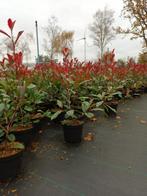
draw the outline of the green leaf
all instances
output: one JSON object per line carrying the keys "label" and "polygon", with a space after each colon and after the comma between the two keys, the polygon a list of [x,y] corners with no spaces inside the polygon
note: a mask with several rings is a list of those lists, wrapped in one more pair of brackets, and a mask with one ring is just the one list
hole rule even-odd
{"label": "green leaf", "polygon": [[31,108],[32,107],[27,106],[26,107],[25,105],[24,110],[30,112],[34,110]]}
{"label": "green leaf", "polygon": [[36,87],[36,85],[32,84],[31,84],[26,88],[31,89],[32,89]]}
{"label": "green leaf", "polygon": [[100,108],[95,108],[90,111],[104,111],[104,109]]}
{"label": "green leaf", "polygon": [[15,135],[13,134],[9,134],[8,136],[7,134],[7,139],[11,142],[15,141]]}
{"label": "green leaf", "polygon": [[44,113],[45,118],[46,117],[51,118],[52,115],[51,112],[47,111],[45,112]]}
{"label": "green leaf", "polygon": [[82,101],[84,101],[90,97],[80,97],[78,98]]}
{"label": "green leaf", "polygon": [[112,94],[113,96],[116,95],[118,95],[121,99],[122,95],[122,92],[118,91]]}
{"label": "green leaf", "polygon": [[104,98],[105,94],[105,92],[101,93],[103,94],[98,94],[97,97],[98,98],[101,100]]}
{"label": "green leaf", "polygon": [[57,105],[61,108],[63,108],[63,103],[59,100],[57,100]]}
{"label": "green leaf", "polygon": [[51,116],[51,120],[53,120],[57,118],[62,112],[61,110],[56,112]]}
{"label": "green leaf", "polygon": [[111,106],[107,105],[107,109],[108,108],[114,112],[116,113],[117,111],[113,108]]}
{"label": "green leaf", "polygon": [[89,118],[93,118],[94,116],[94,114],[90,112],[84,114]]}
{"label": "green leaf", "polygon": [[66,112],[66,118],[70,117],[74,117],[74,110],[70,110]]}
{"label": "green leaf", "polygon": [[10,104],[6,104],[5,106],[7,110],[9,110],[11,106]]}
{"label": "green leaf", "polygon": [[25,148],[23,144],[18,142],[15,142],[14,144],[14,148],[20,149],[24,149]]}
{"label": "green leaf", "polygon": [[0,138],[4,136],[5,134],[3,130],[1,133],[0,131]]}
{"label": "green leaf", "polygon": [[96,103],[96,107],[99,108],[103,103],[103,101],[98,102]]}
{"label": "green leaf", "polygon": [[82,103],[82,110],[84,113],[87,112],[87,111],[90,107],[91,103],[90,103],[86,101]]}
{"label": "green leaf", "polygon": [[5,110],[5,105],[6,104],[2,103],[0,105],[0,112],[3,112],[4,108]]}
{"label": "green leaf", "polygon": [[117,93],[120,98],[122,98],[122,92],[119,92]]}
{"label": "green leaf", "polygon": [[41,121],[39,120],[33,120],[33,123],[39,123]]}

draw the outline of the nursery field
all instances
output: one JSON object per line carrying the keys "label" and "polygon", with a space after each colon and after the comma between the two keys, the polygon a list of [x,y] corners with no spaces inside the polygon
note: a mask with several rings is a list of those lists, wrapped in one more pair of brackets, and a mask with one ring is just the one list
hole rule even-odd
{"label": "nursery field", "polygon": [[62,49],[63,59],[59,62],[52,60],[35,64],[32,68],[27,67],[23,62],[23,52],[17,50],[17,43],[24,31],[19,31],[15,37],[13,34],[13,29],[16,22],[9,18],[7,23],[10,32],[7,33],[0,29],[0,33],[6,36],[9,40],[12,47],[12,51],[4,57],[0,63],[0,196],[14,195],[15,196],[59,196],[70,196],[74,195],[85,196],[147,196],[147,190],[146,184],[147,180],[146,168],[147,156],[147,106],[146,102],[147,98],[147,64],[136,63],[130,58],[125,64],[120,66],[115,57],[115,49],[103,55],[103,58],[96,61],[86,61],[82,62],[75,58],[70,58],[70,49],[66,47]]}
{"label": "nursery field", "polygon": [[129,100],[122,101],[119,105],[116,118],[106,118],[103,113],[97,114],[97,119],[89,120],[84,124],[83,140],[81,144],[68,144],[64,142],[62,130],[60,125],[49,123],[49,121],[43,122],[40,128],[40,133],[33,143],[31,147],[28,147],[24,154],[23,160],[23,164],[21,172],[17,178],[4,184],[0,184],[0,195],[5,196],[9,195],[14,196],[49,196],[47,195],[56,196],[58,195],[63,196],[94,196],[98,195],[103,196],[147,196],[147,188],[146,184],[147,180],[147,112],[147,95],[142,95],[141,97]]}

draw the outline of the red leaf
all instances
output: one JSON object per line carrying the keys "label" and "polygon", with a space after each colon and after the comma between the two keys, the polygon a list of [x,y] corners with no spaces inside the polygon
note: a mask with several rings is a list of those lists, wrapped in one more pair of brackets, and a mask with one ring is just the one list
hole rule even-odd
{"label": "red leaf", "polygon": [[69,55],[69,50],[70,52],[69,48],[64,48],[63,47],[62,52],[65,57],[68,53]]}
{"label": "red leaf", "polygon": [[20,53],[16,53],[14,56],[14,62],[17,64],[21,65],[22,64],[23,56],[22,52],[18,52]]}
{"label": "red leaf", "polygon": [[8,26],[10,29],[11,31],[13,29],[15,22],[16,21],[11,21],[13,20],[9,18],[8,21]]}
{"label": "red leaf", "polygon": [[11,19],[8,19],[8,25],[10,29],[12,29],[13,23]]}
{"label": "red leaf", "polygon": [[17,36],[16,41],[15,39],[15,44],[16,44],[19,38],[22,34],[24,31],[20,31]]}
{"label": "red leaf", "polygon": [[1,30],[0,29],[0,33],[4,34],[5,35],[10,38],[11,38],[5,31]]}
{"label": "red leaf", "polygon": [[7,54],[8,58],[8,62],[11,63],[13,62],[13,56],[9,54]]}

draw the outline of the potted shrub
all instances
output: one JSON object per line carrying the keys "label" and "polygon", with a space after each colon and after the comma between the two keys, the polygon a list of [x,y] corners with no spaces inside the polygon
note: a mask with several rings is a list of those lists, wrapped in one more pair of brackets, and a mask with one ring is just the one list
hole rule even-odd
{"label": "potted shrub", "polygon": [[130,93],[132,97],[138,97],[142,94],[140,93],[143,93],[143,90],[141,89],[142,85],[143,84],[140,76],[136,76],[136,78],[134,75],[134,82],[132,86],[130,88]]}
{"label": "potted shrub", "polygon": [[[39,117],[37,114],[42,112],[41,110],[37,112],[37,104],[41,103],[42,99],[43,99],[44,95],[42,92],[38,91],[37,86],[32,83],[31,84],[31,80],[28,80],[28,76],[26,76],[23,71],[22,73],[23,66],[21,60],[18,64],[18,58],[19,60],[21,54],[13,54],[15,55],[11,55],[12,63],[9,59],[3,66],[3,71],[5,74],[3,78],[1,78],[1,85],[3,90],[6,91],[7,95],[13,100],[15,105],[17,105],[17,114],[15,120],[14,118],[14,123],[12,131],[18,141],[22,142],[26,145],[30,143],[35,136],[37,132],[34,128],[34,123],[38,123],[40,115]],[[15,61],[17,61],[19,69],[19,70],[15,68],[17,68],[15,65]],[[37,120],[36,118],[37,115]]]}
{"label": "potted shrub", "polygon": [[66,106],[59,100],[56,101],[59,103],[57,104],[61,106],[57,108],[59,109],[48,111],[47,110],[44,114],[45,116],[50,118],[52,120],[60,121],[63,129],[64,135],[64,139],[66,142],[73,143],[80,143],[82,138],[83,127],[84,121],[83,121],[80,119],[82,115],[82,114],[79,113],[79,109],[78,112],[77,112],[74,107],[73,109],[71,105],[69,110]]}
{"label": "potted shrub", "polygon": [[25,127],[25,130],[27,130],[27,132],[31,132],[33,129],[31,120],[31,116],[34,111],[34,105],[36,104],[36,100],[38,99],[36,91],[34,93],[34,86],[30,81],[31,75],[31,71],[28,67],[24,66],[22,62],[23,58],[22,52],[16,53],[16,45],[19,39],[23,32],[23,31],[18,32],[16,39],[13,33],[15,22],[10,19],[8,19],[8,26],[10,30],[10,34],[9,34],[2,30],[0,30],[0,33],[3,33],[9,40],[11,45],[12,53],[13,54],[7,54],[7,58],[4,58],[2,62],[1,63],[1,69],[3,73],[3,78],[1,78],[1,80],[2,90],[5,91],[6,95],[10,97],[11,98],[11,102],[14,102],[15,106],[17,109],[15,113],[15,119],[13,119],[14,123],[13,124],[13,129],[11,126],[11,132],[15,135],[17,140],[21,140],[20,141],[25,143],[26,141],[25,136],[20,137],[20,133],[24,133],[24,124],[26,125],[27,123],[27,127]]}
{"label": "potted shrub", "polygon": [[66,111],[65,116],[65,120],[62,121],[62,125],[64,134],[64,140],[69,143],[80,143],[82,139],[83,129],[84,121],[84,117],[86,117],[90,119],[94,117],[94,116],[93,112],[98,110],[101,111],[103,110],[99,107],[101,107],[103,103],[102,101],[94,103],[93,100],[88,97],[79,97],[79,98],[81,102],[80,106],[75,109],[73,106],[74,109],[72,109],[68,111]]}
{"label": "potted shrub", "polygon": [[[35,137],[37,133],[37,125],[42,117],[42,112],[41,110],[37,111],[37,104],[40,104],[42,100],[43,95],[38,90],[36,86],[37,85],[31,84],[33,83],[27,85],[25,82],[22,86],[19,86],[18,91],[18,97],[20,97],[21,101],[21,103],[18,110],[18,117],[16,122],[16,126],[14,128],[13,134],[14,134],[17,140],[22,142],[26,145],[28,145]],[[23,92],[22,94],[22,90],[23,88]]]}
{"label": "potted shrub", "polygon": [[117,112],[118,104],[118,102],[116,101],[106,101],[104,104],[104,110],[106,115],[111,117],[115,117]]}
{"label": "potted shrub", "polygon": [[67,120],[63,120],[62,123],[63,130],[64,134],[64,140],[69,143],[80,143],[82,139],[83,131],[83,129],[84,121],[83,121],[76,119],[65,119]]}
{"label": "potted shrub", "polygon": [[147,77],[145,73],[144,76],[142,78],[142,84],[143,82],[141,89],[143,92],[143,93],[147,93]]}
{"label": "potted shrub", "polygon": [[[9,139],[9,141],[7,140],[5,140],[1,143],[0,144],[0,177],[0,181],[4,181],[9,179],[12,178],[16,177],[19,173],[21,168],[22,158],[24,147],[22,143],[13,141],[12,139]],[[3,133],[1,128],[1,132],[0,134],[4,134]],[[11,135],[9,135],[9,138],[13,136]],[[8,129],[7,132],[8,134]]]}
{"label": "potted shrub", "polygon": [[23,151],[25,146],[21,143],[17,141],[15,141],[15,137],[12,133],[13,128],[15,120],[17,117],[17,113],[19,105],[19,101],[18,103],[17,100],[12,99],[12,97],[8,95],[6,91],[3,87],[2,82],[4,85],[4,82],[1,78],[0,83],[0,181],[7,180],[10,178],[14,178],[20,171],[21,164]]}
{"label": "potted shrub", "polygon": [[81,96],[82,92],[80,87],[80,92],[79,90],[79,86],[81,85],[75,87],[74,81],[69,80],[69,85],[64,88],[63,87],[62,93],[58,96],[57,105],[56,112],[55,110],[49,111],[48,111],[43,115],[48,116],[51,120],[57,119],[59,115],[63,114],[62,122],[61,122],[64,134],[64,139],[66,142],[73,143],[80,143],[82,139],[82,135],[84,122],[84,117],[90,118],[94,117],[93,111],[99,108],[102,104],[102,102],[100,102],[96,104],[94,103],[94,99],[90,97]]}
{"label": "potted shrub", "polygon": [[115,99],[114,96],[119,95],[121,96],[121,92],[119,91],[114,92],[111,86],[109,88],[108,86],[108,91],[106,92],[104,92],[99,96],[100,100],[103,100],[103,105],[104,111],[107,116],[114,117],[116,116],[118,105],[118,100]]}

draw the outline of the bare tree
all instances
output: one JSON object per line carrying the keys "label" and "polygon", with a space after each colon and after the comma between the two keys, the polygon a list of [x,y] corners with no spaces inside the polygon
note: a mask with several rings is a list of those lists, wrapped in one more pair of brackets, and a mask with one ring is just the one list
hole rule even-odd
{"label": "bare tree", "polygon": [[128,19],[130,22],[130,28],[126,29],[125,30],[120,27],[117,28],[117,32],[119,33],[126,34],[130,34],[132,35],[131,39],[134,39],[139,38],[143,39],[143,47],[147,48],[147,1],[145,0],[123,0],[124,5],[123,8],[122,13],[125,19]]}
{"label": "bare tree", "polygon": [[9,38],[5,38],[1,40],[0,47],[0,52],[3,57],[5,55],[3,54],[9,53],[13,51],[12,43],[10,39]]}
{"label": "bare tree", "polygon": [[147,52],[143,52],[139,54],[138,61],[139,64],[147,64]]}
{"label": "bare tree", "polygon": [[69,48],[70,50],[70,56],[72,56],[73,40],[74,32],[72,31],[63,31],[57,35],[55,39],[54,45],[55,47],[56,53],[60,54],[62,53],[62,49],[65,48]]}
{"label": "bare tree", "polygon": [[43,28],[45,33],[46,33],[47,38],[44,39],[44,43],[43,46],[45,50],[50,57],[50,59],[53,59],[56,54],[56,49],[55,44],[56,40],[55,42],[57,36],[58,36],[61,30],[62,29],[58,26],[58,22],[56,17],[55,16],[51,16],[48,21],[48,25],[47,26]]}
{"label": "bare tree", "polygon": [[17,45],[17,49],[21,51],[23,53],[23,57],[24,57],[26,62],[28,63],[28,62],[31,57],[31,47],[30,47],[33,42],[34,42],[34,38],[32,33],[28,33],[24,36],[26,37],[24,37],[19,41]]}
{"label": "bare tree", "polygon": [[109,9],[106,7],[105,6],[104,10],[98,10],[93,17],[93,22],[89,27],[90,32],[91,30],[91,36],[93,40],[94,45],[98,47],[100,51],[101,57],[101,59],[104,53],[105,48],[109,42],[113,39],[114,39],[115,35],[114,31],[112,26],[114,21],[114,11]]}
{"label": "bare tree", "polygon": [[[23,56],[27,63],[29,60],[30,57],[31,59],[31,49],[30,47],[33,41],[34,41],[33,35],[32,33],[28,33],[25,35],[23,35],[19,41],[20,42],[17,42],[16,46],[16,50],[17,52],[20,51],[23,53]],[[5,55],[6,52],[9,53],[13,51],[13,46],[11,40],[8,38],[4,38],[6,39],[3,39],[1,44],[0,45],[0,51],[2,52],[0,52],[3,56],[3,51]]]}

